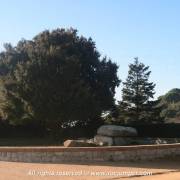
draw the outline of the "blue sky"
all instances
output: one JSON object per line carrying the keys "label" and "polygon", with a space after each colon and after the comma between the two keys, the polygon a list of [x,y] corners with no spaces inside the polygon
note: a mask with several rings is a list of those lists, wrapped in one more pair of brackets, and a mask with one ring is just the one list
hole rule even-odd
{"label": "blue sky", "polygon": [[[176,0],[91,0],[8,0],[0,0],[0,21],[1,25],[0,38],[0,50],[3,50],[3,43],[10,42],[14,45],[22,38],[29,39],[33,38],[38,33],[46,29],[50,29],[51,30],[60,27],[73,27],[78,29],[80,35],[83,35],[87,37],[91,36],[96,43],[98,50],[104,55],[106,55],[119,65],[118,77],[124,81],[127,75],[128,68],[128,64],[133,62],[133,58],[138,56],[140,61],[149,66],[152,71],[151,78],[150,80],[156,83],[156,97],[165,93],[172,88],[180,88],[180,5],[180,1]],[[120,100],[121,94],[121,86],[117,89],[116,98]]]}

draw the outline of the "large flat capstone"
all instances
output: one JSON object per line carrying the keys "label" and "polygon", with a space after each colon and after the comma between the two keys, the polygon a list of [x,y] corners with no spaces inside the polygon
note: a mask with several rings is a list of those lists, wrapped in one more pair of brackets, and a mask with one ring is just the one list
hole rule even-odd
{"label": "large flat capstone", "polygon": [[113,125],[102,125],[104,126],[100,126],[97,131],[97,134],[100,135],[104,136],[117,137],[133,137],[138,135],[136,134],[138,134],[136,129],[132,127],[128,127]]}

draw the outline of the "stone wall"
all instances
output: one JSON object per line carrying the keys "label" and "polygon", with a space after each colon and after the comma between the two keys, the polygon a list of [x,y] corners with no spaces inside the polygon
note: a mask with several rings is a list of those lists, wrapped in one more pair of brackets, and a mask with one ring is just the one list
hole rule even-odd
{"label": "stone wall", "polygon": [[110,161],[130,161],[149,160],[153,160],[163,158],[175,157],[180,156],[180,143],[176,144],[172,144],[150,145],[126,146],[106,147],[73,147],[69,148],[61,147],[0,147],[0,161],[7,161],[28,162],[50,162],[54,163],[75,162],[87,162]]}

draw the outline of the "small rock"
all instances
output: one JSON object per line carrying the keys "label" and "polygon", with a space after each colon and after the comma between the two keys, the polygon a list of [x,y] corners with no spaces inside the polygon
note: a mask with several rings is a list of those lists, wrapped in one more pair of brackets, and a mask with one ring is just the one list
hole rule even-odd
{"label": "small rock", "polygon": [[93,147],[98,146],[94,143],[90,142],[86,142],[83,140],[67,140],[63,143],[65,147]]}

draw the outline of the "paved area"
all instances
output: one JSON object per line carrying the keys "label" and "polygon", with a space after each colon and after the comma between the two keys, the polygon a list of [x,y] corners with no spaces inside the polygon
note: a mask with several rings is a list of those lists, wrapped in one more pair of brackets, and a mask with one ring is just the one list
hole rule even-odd
{"label": "paved area", "polygon": [[[76,180],[89,180],[93,179],[98,180],[115,180],[119,179],[130,180],[157,180],[161,179],[166,180],[180,180],[180,160],[160,160],[162,161],[146,162],[131,162],[127,163],[119,162],[106,162],[93,164],[88,163],[80,164],[53,164],[31,163],[9,162],[0,161],[0,180],[43,180],[54,180],[58,179]],[[138,176],[147,173],[153,173],[149,176]],[[128,177],[127,174],[130,174],[134,176]]]}

